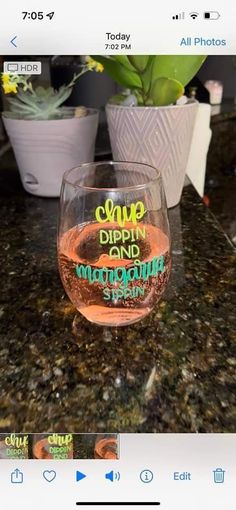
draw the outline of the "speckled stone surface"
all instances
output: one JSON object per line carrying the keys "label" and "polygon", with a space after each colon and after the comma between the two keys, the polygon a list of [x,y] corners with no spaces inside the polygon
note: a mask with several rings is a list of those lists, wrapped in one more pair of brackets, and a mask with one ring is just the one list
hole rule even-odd
{"label": "speckled stone surface", "polygon": [[207,161],[207,171],[205,192],[208,197],[211,210],[214,214],[228,236],[232,243],[236,246],[236,120],[236,106],[234,107],[235,119],[231,119],[227,118],[226,113],[218,122],[211,125],[212,131],[212,137],[209,149]]}
{"label": "speckled stone surface", "polygon": [[185,188],[180,206],[171,211],[170,216],[173,241],[173,264],[172,279],[165,297],[150,316],[138,324],[115,331],[95,326],[78,316],[76,337],[72,332],[72,322],[76,313],[65,294],[58,274],[56,252],[56,229],[58,210],[58,200],[33,197],[23,191],[16,172],[9,168],[0,170],[0,269],[1,274],[0,317],[0,431],[37,432],[50,431],[95,432],[236,432],[236,405],[235,296],[233,284],[235,273],[235,253],[211,213],[201,202],[191,187]]}

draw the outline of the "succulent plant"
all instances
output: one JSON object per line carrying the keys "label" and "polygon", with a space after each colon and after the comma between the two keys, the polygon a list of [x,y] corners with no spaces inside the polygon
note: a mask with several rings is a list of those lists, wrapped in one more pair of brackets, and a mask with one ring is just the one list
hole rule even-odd
{"label": "succulent plant", "polygon": [[60,106],[66,101],[72,92],[72,88],[68,88],[64,85],[57,91],[50,87],[46,88],[39,86],[34,89],[34,93],[20,89],[17,93],[17,97],[8,97],[8,102],[10,107],[10,111],[5,112],[4,115],[9,117],[25,119],[46,120],[63,118],[63,111]]}
{"label": "succulent plant", "polygon": [[[34,89],[32,84],[30,75],[22,75],[2,73],[1,79],[2,83],[2,88],[5,94],[9,94],[7,98],[10,109],[4,112],[4,116],[18,119],[31,120],[44,120],[68,118],[68,112],[62,106],[64,102],[68,99],[72,92],[74,85],[82,75],[89,71],[103,72],[103,65],[90,57],[86,57],[84,66],[82,70],[79,74],[75,75],[69,84],[61,86],[57,91],[50,87],[46,88],[39,86]],[[79,110],[77,109],[75,113],[77,117],[87,115],[83,108]],[[72,108],[69,114],[73,117]]]}
{"label": "succulent plant", "polygon": [[[136,96],[138,105],[146,106],[163,106],[173,104],[184,94],[184,88],[195,75],[205,60],[207,56],[185,55],[161,55],[157,56],[153,55],[120,55],[118,56],[95,56],[94,58],[102,64],[109,75],[120,85],[130,90]],[[122,103],[122,96],[116,96],[111,101],[117,103]]]}

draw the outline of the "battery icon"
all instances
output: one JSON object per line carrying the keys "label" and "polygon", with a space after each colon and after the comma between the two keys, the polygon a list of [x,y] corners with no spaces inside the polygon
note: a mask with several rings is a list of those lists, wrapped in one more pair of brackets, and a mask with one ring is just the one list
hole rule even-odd
{"label": "battery icon", "polygon": [[204,19],[209,20],[215,20],[219,19],[220,15],[221,14],[217,11],[207,11],[205,12],[204,13]]}
{"label": "battery icon", "polygon": [[224,483],[225,470],[221,469],[222,468],[218,468],[213,471],[214,479],[214,483]]}

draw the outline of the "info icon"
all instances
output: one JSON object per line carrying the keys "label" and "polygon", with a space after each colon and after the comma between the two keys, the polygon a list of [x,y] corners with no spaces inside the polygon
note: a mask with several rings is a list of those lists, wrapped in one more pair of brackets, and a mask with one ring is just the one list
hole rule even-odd
{"label": "info icon", "polygon": [[152,471],[148,469],[144,469],[146,470],[141,471],[140,476],[140,480],[144,483],[149,483],[153,480],[153,476],[154,476]]}

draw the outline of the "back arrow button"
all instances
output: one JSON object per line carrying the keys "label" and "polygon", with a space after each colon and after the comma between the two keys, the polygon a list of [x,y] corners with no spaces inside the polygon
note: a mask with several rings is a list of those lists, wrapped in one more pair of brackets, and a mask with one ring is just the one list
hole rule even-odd
{"label": "back arrow button", "polygon": [[10,43],[15,47],[17,47],[16,40],[17,36],[15,36],[11,39]]}

